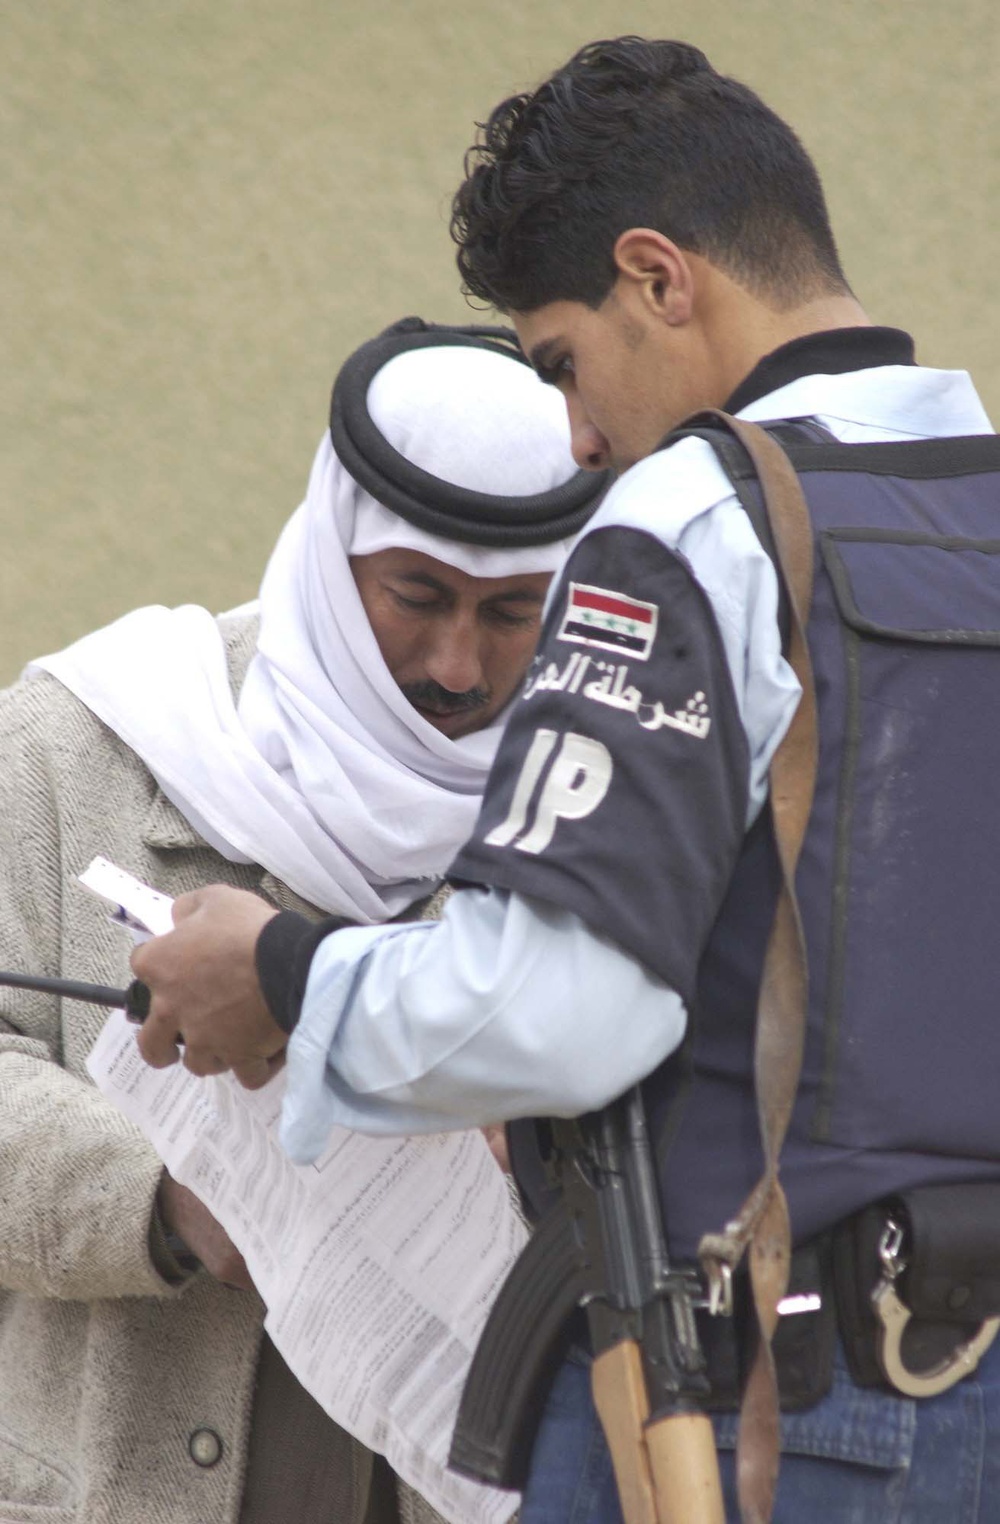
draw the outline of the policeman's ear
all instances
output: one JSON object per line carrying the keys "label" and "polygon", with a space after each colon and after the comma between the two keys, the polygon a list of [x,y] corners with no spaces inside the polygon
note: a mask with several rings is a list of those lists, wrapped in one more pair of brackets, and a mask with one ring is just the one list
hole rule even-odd
{"label": "policeman's ear", "polygon": [[672,327],[682,326],[690,321],[694,310],[695,278],[691,263],[683,250],[665,235],[649,228],[631,228],[621,234],[615,244],[613,256],[619,272],[618,293],[644,309],[644,314]]}

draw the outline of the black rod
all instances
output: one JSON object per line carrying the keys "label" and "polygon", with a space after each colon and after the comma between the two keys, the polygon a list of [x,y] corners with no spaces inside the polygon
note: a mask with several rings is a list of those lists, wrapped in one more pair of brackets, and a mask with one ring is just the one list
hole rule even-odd
{"label": "black rod", "polygon": [[149,994],[147,987],[138,981],[133,981],[126,990],[56,977],[0,971],[0,985],[59,995],[64,997],[115,1008],[123,1008],[131,1018],[141,1020],[148,1014]]}

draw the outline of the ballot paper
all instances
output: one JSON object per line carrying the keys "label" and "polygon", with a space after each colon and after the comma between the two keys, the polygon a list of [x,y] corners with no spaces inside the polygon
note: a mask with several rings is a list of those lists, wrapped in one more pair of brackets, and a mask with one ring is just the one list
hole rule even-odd
{"label": "ballot paper", "polygon": [[79,882],[110,904],[109,918],[131,933],[134,942],[143,942],[153,936],[163,935],[173,929],[171,898],[153,889],[114,865],[108,860],[99,856],[94,858],[85,871],[79,875]]}
{"label": "ballot paper", "polygon": [[[181,1066],[151,1070],[140,1057],[133,1028],[122,1012],[114,1012],[88,1058],[88,1069],[100,1089],[144,1132],[174,1177],[198,1194],[242,1253],[267,1309],[265,1328],[293,1372],[335,1421],[380,1454],[453,1524],[503,1524],[516,1511],[517,1495],[475,1484],[447,1470],[447,1455],[464,1379],[488,1310],[526,1237],[503,1177],[479,1132],[385,1139],[335,1128],[325,1152],[313,1165],[294,1165],[276,1140],[286,1077],[280,1072],[260,1091],[245,1091],[228,1075],[199,1080]],[[162,930],[162,904],[151,906],[150,891],[108,864],[91,865],[82,879],[114,906],[113,917],[142,936],[149,915]]]}

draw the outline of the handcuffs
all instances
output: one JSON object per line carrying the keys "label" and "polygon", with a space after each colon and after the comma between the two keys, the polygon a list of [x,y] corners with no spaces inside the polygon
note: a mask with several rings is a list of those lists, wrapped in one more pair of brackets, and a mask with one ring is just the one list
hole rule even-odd
{"label": "handcuffs", "polygon": [[913,1314],[896,1292],[895,1283],[906,1268],[907,1261],[903,1252],[904,1230],[902,1223],[890,1215],[886,1221],[877,1246],[882,1275],[870,1297],[880,1326],[877,1333],[876,1352],[880,1367],[887,1381],[902,1394],[916,1398],[930,1397],[945,1391],[974,1370],[1000,1330],[1000,1317],[991,1317],[984,1320],[971,1338],[955,1347],[947,1357],[923,1371],[914,1371],[906,1365],[902,1352],[902,1338]]}

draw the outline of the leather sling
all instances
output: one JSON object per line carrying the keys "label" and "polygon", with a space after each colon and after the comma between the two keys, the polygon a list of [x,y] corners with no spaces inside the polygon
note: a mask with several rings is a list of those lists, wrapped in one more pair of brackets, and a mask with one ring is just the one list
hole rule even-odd
{"label": "leather sling", "polygon": [[777,562],[776,569],[789,601],[790,627],[787,658],[802,688],[800,703],[770,765],[770,809],[781,874],[779,896],[767,946],[756,1015],[754,1058],[754,1080],[764,1160],[763,1174],[735,1217],[720,1232],[703,1235],[698,1253],[711,1287],[720,1288],[746,1252],[759,1338],[741,1405],[737,1451],[737,1487],[743,1524],[768,1524],[773,1509],[780,1450],[778,1387],[771,1343],[778,1320],[777,1306],[787,1288],[791,1248],[787,1202],[779,1177],[779,1158],[799,1083],[804,1044],[808,987],[806,947],[795,891],[795,871],[811,812],[818,756],[816,701],[806,631],[812,595],[814,561],[812,525],[800,482],[784,450],[765,430],[716,410],[706,410],[685,421],[681,428],[713,427],[728,430],[747,451],[759,480]]}

